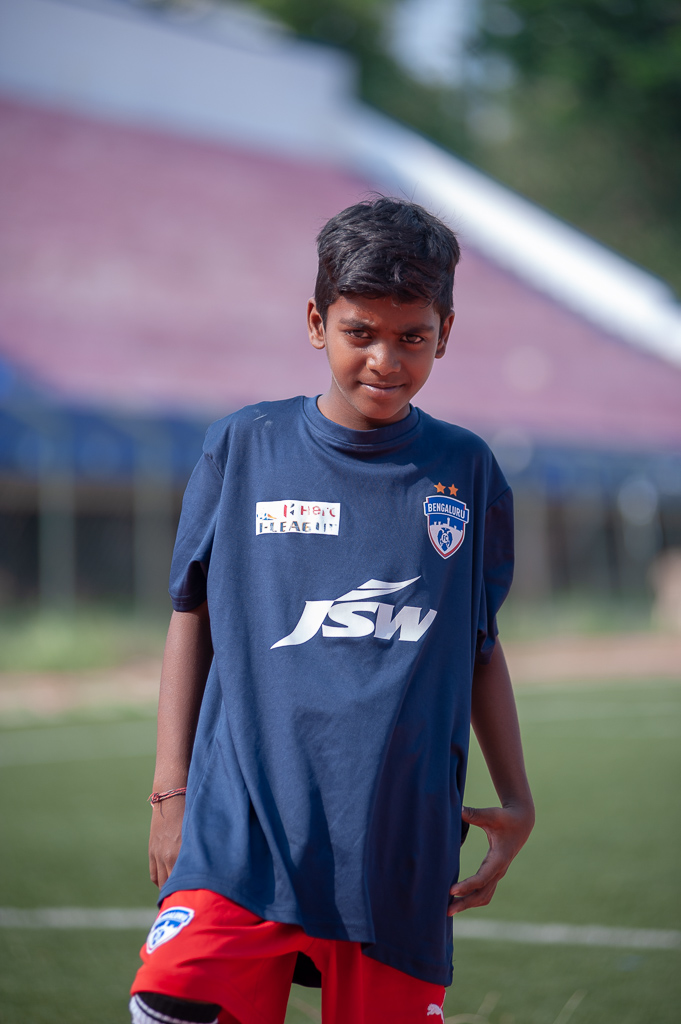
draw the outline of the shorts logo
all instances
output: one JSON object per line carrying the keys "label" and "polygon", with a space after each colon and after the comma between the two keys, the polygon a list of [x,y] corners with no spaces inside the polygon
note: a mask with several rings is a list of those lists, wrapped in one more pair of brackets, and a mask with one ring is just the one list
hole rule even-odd
{"label": "shorts logo", "polygon": [[178,906],[169,908],[161,912],[154,923],[149,933],[146,944],[147,954],[153,953],[156,948],[175,937],[194,917],[194,909]]}
{"label": "shorts logo", "polygon": [[338,536],[339,530],[341,504],[310,500],[288,499],[279,501],[266,501],[256,502],[255,534],[276,534],[291,533],[327,536]]}
{"label": "shorts logo", "polygon": [[438,1006],[437,1004],[431,1003],[428,1007],[427,1012],[427,1016],[439,1016],[444,1022],[444,1017],[443,1008]]}
{"label": "shorts logo", "polygon": [[[427,529],[431,542],[438,553],[444,558],[450,557],[462,545],[465,534],[465,526],[469,519],[469,512],[465,503],[454,497],[441,494],[427,496],[424,502],[424,513],[427,518]],[[449,490],[456,491],[453,487]]]}

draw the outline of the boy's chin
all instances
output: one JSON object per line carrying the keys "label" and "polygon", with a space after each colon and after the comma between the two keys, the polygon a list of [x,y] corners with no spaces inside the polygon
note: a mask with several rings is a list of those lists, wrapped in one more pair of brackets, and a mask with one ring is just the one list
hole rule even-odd
{"label": "boy's chin", "polygon": [[333,391],[322,397],[319,403],[320,409],[327,417],[344,426],[354,429],[375,429],[395,423],[408,416],[410,409],[410,395],[402,389],[393,390],[388,394],[379,393],[377,389],[362,388],[351,391]]}
{"label": "boy's chin", "polygon": [[385,390],[381,391],[367,388],[359,395],[353,403],[356,412],[366,418],[387,424],[398,421],[408,415],[410,407],[410,395],[401,389],[392,390],[386,394]]}
{"label": "boy's chin", "polygon": [[400,405],[390,409],[365,407],[356,410],[358,421],[361,417],[365,424],[364,429],[376,429],[384,426],[388,426],[398,422],[408,416],[410,411],[409,404],[400,403]]}

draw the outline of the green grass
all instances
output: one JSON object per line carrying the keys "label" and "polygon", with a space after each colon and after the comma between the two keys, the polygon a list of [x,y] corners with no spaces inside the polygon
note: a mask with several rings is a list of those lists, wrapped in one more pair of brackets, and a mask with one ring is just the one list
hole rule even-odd
{"label": "green grass", "polygon": [[0,615],[0,671],[76,671],[84,669],[104,668],[144,658],[161,656],[171,611],[137,613],[129,608],[89,605],[75,609],[72,613],[29,608],[14,610],[3,609]]}
{"label": "green grass", "polygon": [[579,636],[597,635],[647,631],[651,629],[652,598],[643,595],[636,597],[615,597],[603,595],[599,597],[581,593],[556,594],[549,600],[538,601],[516,600],[512,594],[502,607],[498,616],[500,633],[504,640],[534,640],[566,635]]}
{"label": "green grass", "polygon": [[[681,928],[681,886],[678,869],[678,852],[681,847],[681,815],[678,798],[678,782],[681,763],[681,687],[676,683],[662,683],[542,692],[520,692],[518,698],[527,766],[537,807],[537,823],[530,841],[500,886],[491,906],[476,913],[500,919],[659,928]],[[473,744],[466,794],[468,804],[483,806],[496,800],[477,746]],[[463,872],[472,873],[485,849],[484,836],[474,829],[463,850]]]}
{"label": "green grass", "polygon": [[[649,682],[616,687],[521,693],[519,700],[528,763],[539,813],[535,833],[501,885],[491,906],[473,913],[495,919],[660,928],[681,928],[678,858],[681,828],[677,794],[681,743],[681,686]],[[147,797],[152,773],[153,727],[151,721],[123,715],[117,720],[0,731],[0,864],[0,906],[153,906],[155,891],[146,878]],[[488,1024],[555,1024],[574,992],[585,993],[570,1018],[571,1024],[675,1024],[679,1016],[681,961],[678,952],[512,944],[478,940],[455,941],[455,981],[447,996],[445,1015],[474,1015],[485,1002]],[[143,932],[112,932],[0,930],[0,1023],[112,1024],[126,1020],[127,988],[135,969]],[[493,798],[478,752],[473,749],[467,794],[468,803],[484,805]],[[308,1022],[319,1005],[319,993],[295,988],[286,1024]],[[475,871],[485,847],[477,833],[464,846],[464,872]],[[110,757],[112,746],[123,756]]]}
{"label": "green grass", "polygon": [[660,952],[638,955],[625,950],[587,949],[571,947],[544,947],[470,941],[462,944],[456,954],[454,983],[448,993],[444,1015],[474,1014],[490,994],[499,996],[488,1019],[494,1024],[555,1024],[567,1002],[576,993],[585,993],[571,1019],[571,1024],[677,1024],[681,988],[678,977],[678,954]]}

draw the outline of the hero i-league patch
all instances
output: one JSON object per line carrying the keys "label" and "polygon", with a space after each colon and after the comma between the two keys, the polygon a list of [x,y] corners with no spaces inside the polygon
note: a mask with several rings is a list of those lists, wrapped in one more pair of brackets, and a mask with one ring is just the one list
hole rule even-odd
{"label": "hero i-league patch", "polygon": [[274,534],[292,533],[325,536],[338,536],[339,531],[341,504],[323,501],[289,499],[276,501],[256,501],[255,535],[276,533]]}
{"label": "hero i-league patch", "polygon": [[427,528],[430,539],[437,552],[444,558],[450,557],[462,545],[465,535],[465,526],[469,519],[469,512],[465,503],[454,496],[458,489],[453,485],[449,488],[450,496],[444,494],[445,487],[440,483],[436,485],[437,494],[428,496],[424,502],[424,513],[427,518]]}
{"label": "hero i-league patch", "polygon": [[156,919],[149,933],[146,943],[147,954],[153,953],[156,948],[175,937],[194,917],[194,909],[180,906],[175,906],[162,911]]}

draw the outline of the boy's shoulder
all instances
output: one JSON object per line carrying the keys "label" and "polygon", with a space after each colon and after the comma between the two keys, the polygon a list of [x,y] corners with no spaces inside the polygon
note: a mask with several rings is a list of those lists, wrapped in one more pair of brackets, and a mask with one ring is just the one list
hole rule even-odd
{"label": "boy's shoulder", "polygon": [[484,439],[474,432],[468,429],[444,420],[438,419],[423,411],[419,410],[428,434],[428,447],[440,451],[444,458],[449,458],[459,466],[467,465],[483,489],[486,505],[492,505],[504,495],[511,495],[510,487],[490,447]]}
{"label": "boy's shoulder", "polygon": [[479,435],[469,429],[448,421],[437,418],[419,408],[419,412],[425,430],[428,431],[430,439],[440,445],[446,450],[452,447],[466,456],[476,456],[492,462],[494,458],[492,451],[486,441]]}
{"label": "boy's shoulder", "polygon": [[303,401],[302,395],[289,399],[274,401],[266,401],[246,406],[215,421],[208,427],[203,446],[204,454],[213,460],[219,468],[223,468],[225,458],[230,441],[236,436],[248,436],[258,431],[272,429],[273,425],[278,425],[298,415]]}
{"label": "boy's shoulder", "polygon": [[206,436],[208,443],[219,441],[235,429],[251,430],[265,427],[267,421],[277,420],[298,414],[301,405],[304,400],[303,396],[298,396],[287,399],[272,401],[265,401],[245,406],[215,421],[209,426]]}

